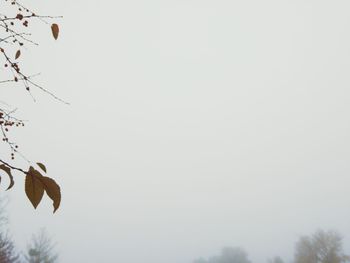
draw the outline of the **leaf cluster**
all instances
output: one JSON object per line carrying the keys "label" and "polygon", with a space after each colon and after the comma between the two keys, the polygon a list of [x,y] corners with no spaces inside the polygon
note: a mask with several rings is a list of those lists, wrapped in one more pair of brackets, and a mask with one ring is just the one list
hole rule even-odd
{"label": "leaf cluster", "polygon": [[[37,169],[32,166],[30,166],[28,171],[24,172],[25,174],[25,192],[29,200],[36,209],[42,199],[45,191],[48,196],[53,202],[54,212],[59,208],[61,200],[61,195],[60,186],[51,178],[43,175],[42,172],[43,172],[46,173],[46,169],[45,165],[41,163],[37,163],[38,167],[43,171],[41,172]],[[7,189],[8,190],[13,187],[14,183],[14,179],[12,173],[13,170],[17,170],[16,168],[12,168],[3,164],[0,167],[0,169],[10,178],[10,183]]]}

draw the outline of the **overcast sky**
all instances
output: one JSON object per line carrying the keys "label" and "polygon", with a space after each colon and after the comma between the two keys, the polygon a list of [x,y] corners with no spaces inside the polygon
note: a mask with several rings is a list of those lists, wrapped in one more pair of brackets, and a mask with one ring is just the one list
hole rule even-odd
{"label": "overcast sky", "polygon": [[49,26],[39,23],[33,29],[41,45],[21,52],[29,73],[43,72],[36,80],[57,95],[70,102],[71,106],[63,105],[37,90],[32,91],[37,103],[24,92],[2,91],[4,100],[19,108],[18,115],[30,121],[16,136],[24,154],[31,160],[46,163],[49,173],[62,187],[63,200],[59,211],[53,216],[50,199],[45,198],[37,210],[33,209],[23,190],[23,178],[17,174],[15,188],[6,194],[12,198],[9,207],[12,234],[23,249],[33,232],[45,226],[57,242],[62,263],[109,263],[191,263],[193,259],[217,254],[223,246],[240,246],[246,249],[254,263],[266,262],[267,258],[279,255],[288,262],[292,261],[295,241],[303,234],[309,234],[319,228],[337,230],[345,236],[346,251],[350,254],[350,210],[349,195],[350,173],[350,102],[350,30],[349,1],[301,0],[246,0],[179,0],[27,1],[26,5],[42,14],[62,15],[60,40],[53,41]]}

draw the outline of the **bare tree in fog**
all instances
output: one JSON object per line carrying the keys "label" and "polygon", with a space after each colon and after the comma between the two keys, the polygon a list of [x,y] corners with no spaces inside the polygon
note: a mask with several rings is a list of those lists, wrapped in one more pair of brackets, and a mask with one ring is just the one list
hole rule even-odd
{"label": "bare tree in fog", "polygon": [[350,261],[350,256],[343,254],[342,242],[342,238],[337,232],[333,231],[327,231],[319,230],[311,236],[302,236],[296,244],[295,253],[294,263],[340,263]]}
{"label": "bare tree in fog", "polygon": [[33,236],[32,240],[28,247],[27,255],[25,257],[27,263],[57,263],[58,261],[58,255],[55,251],[55,246],[45,230],[43,228],[38,234]]}
{"label": "bare tree in fog", "polygon": [[0,236],[0,262],[3,263],[19,263],[19,256],[11,239],[8,234],[4,233],[1,233]]}
{"label": "bare tree in fog", "polygon": [[18,263],[19,261],[19,255],[16,250],[13,242],[8,233],[8,232],[5,227],[7,224],[7,217],[5,211],[5,205],[6,207],[5,201],[2,197],[0,200],[0,262],[3,263]]}
{"label": "bare tree in fog", "polygon": [[284,262],[281,257],[277,256],[273,258],[268,260],[268,263],[284,263]]}
{"label": "bare tree in fog", "polygon": [[251,262],[248,258],[248,254],[242,248],[236,247],[227,247],[222,249],[221,255],[212,257],[207,260],[201,258],[194,261],[194,263],[251,263]]}

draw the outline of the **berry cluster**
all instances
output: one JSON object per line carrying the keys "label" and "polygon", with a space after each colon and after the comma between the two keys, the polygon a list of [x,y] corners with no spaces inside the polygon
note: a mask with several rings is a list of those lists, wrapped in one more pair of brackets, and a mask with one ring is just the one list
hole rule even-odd
{"label": "berry cluster", "polygon": [[2,141],[6,143],[10,147],[11,153],[11,159],[13,160],[15,157],[15,153],[17,153],[18,149],[18,145],[15,143],[9,140],[8,132],[14,127],[23,127],[25,123],[21,120],[16,119],[12,117],[9,113],[7,113],[2,110],[0,110],[0,128],[2,136]]}

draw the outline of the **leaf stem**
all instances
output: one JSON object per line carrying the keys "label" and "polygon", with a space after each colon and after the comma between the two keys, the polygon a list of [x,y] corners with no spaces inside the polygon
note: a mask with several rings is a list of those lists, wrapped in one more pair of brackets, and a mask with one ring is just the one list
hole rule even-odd
{"label": "leaf stem", "polygon": [[16,167],[13,166],[6,162],[1,159],[0,158],[0,162],[7,166],[8,167],[14,170],[20,171],[21,172],[25,174],[27,174],[27,172],[20,168]]}

